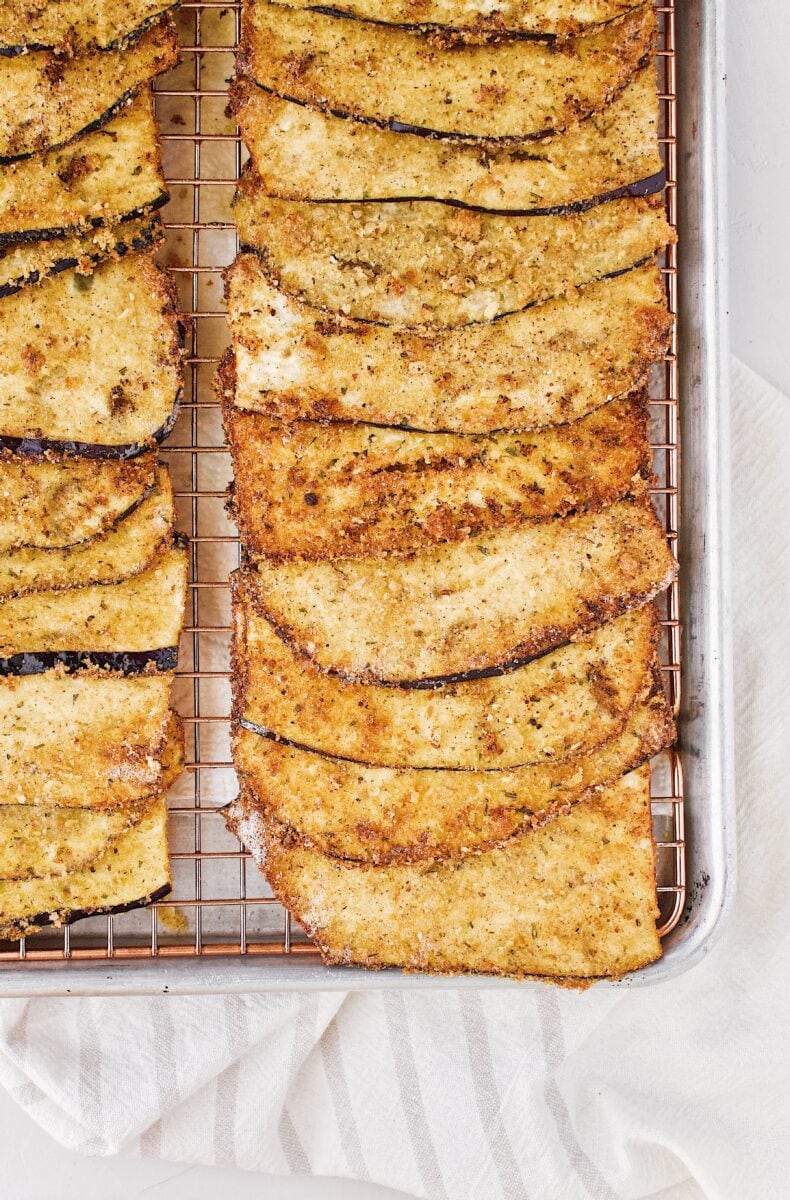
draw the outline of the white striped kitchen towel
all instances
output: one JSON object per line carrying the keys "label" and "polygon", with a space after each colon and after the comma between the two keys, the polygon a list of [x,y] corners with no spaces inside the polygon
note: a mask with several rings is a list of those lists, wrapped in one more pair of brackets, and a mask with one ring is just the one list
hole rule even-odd
{"label": "white striped kitchen towel", "polygon": [[64,1144],[90,1154],[135,1153],[194,1163],[230,1165],[273,1174],[304,1173],[374,1180],[428,1200],[609,1200],[656,1195],[673,1200],[781,1200],[790,1195],[790,893],[787,876],[790,820],[786,762],[790,745],[790,539],[785,478],[790,457],[790,402],[738,363],[734,369],[737,734],[739,817],[739,886],[736,908],[717,946],[697,968],[676,980],[652,988],[568,993],[547,987],[507,990],[248,996],[190,998],[0,1001],[0,1080],[29,1114]]}

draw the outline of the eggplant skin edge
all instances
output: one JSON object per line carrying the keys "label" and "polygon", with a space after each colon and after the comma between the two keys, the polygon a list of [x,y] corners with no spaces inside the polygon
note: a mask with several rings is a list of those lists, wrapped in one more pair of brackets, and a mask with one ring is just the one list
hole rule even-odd
{"label": "eggplant skin edge", "polygon": [[170,197],[165,190],[151,201],[120,216],[113,215],[109,218],[93,217],[81,224],[69,226],[17,231],[8,233],[0,233],[0,249],[6,246],[41,241],[51,241],[66,236],[84,233],[90,229],[100,228],[109,224],[120,224],[146,216],[160,209],[169,201]]}
{"label": "eggplant skin edge", "polygon": [[[325,114],[341,120],[348,120],[395,133],[403,133],[438,141],[446,141],[460,144],[490,148],[517,148],[523,144],[561,135],[568,131],[565,126],[544,128],[527,134],[485,135],[436,129],[391,118],[387,119],[354,113],[341,108],[336,108],[325,102],[309,102],[260,83],[251,73],[247,63],[243,58],[239,67],[239,74],[262,91],[293,104],[309,108],[314,107]],[[652,50],[639,60],[636,71],[644,69],[653,58]],[[630,80],[610,97],[615,100]]]}
{"label": "eggplant skin edge", "polygon": [[26,286],[31,286],[65,271],[77,268],[84,262],[93,268],[112,258],[122,258],[131,253],[141,252],[151,249],[159,242],[161,235],[161,227],[156,223],[152,223],[142,231],[140,235],[127,242],[119,241],[107,253],[100,251],[93,254],[87,253],[78,257],[68,256],[53,262],[51,268],[43,273],[35,269],[26,276],[19,276],[16,280],[0,285],[0,299],[16,294]]}
{"label": "eggplant skin edge", "polygon": [[154,650],[133,652],[125,651],[31,651],[0,658],[0,677],[16,677],[43,674],[57,668],[67,674],[74,674],[90,668],[129,676],[165,673],[175,670],[178,660],[178,646],[172,646]]}
{"label": "eggplant skin edge", "polygon": [[91,909],[77,909],[38,914],[0,927],[0,940],[9,941],[21,940],[29,934],[41,931],[48,926],[57,927],[66,926],[85,918],[102,915],[115,915],[145,907],[163,899],[172,892],[172,884],[167,883],[144,897],[115,906],[110,905]]}
{"label": "eggplant skin edge", "polygon": [[452,199],[425,196],[403,197],[371,197],[360,200],[342,199],[312,199],[308,203],[328,205],[346,204],[361,208],[366,204],[403,203],[440,203],[448,207],[508,217],[559,216],[579,214],[611,201],[627,198],[641,198],[664,191],[667,184],[666,169],[652,175],[595,196],[565,204],[524,209],[491,208]]}
{"label": "eggplant skin edge", "polygon": [[489,27],[472,24],[462,25],[449,25],[434,21],[423,21],[385,20],[359,14],[345,8],[319,3],[307,5],[307,10],[344,20],[358,21],[362,23],[440,36],[450,48],[454,44],[484,44],[501,40],[540,42],[548,45],[561,44],[570,37],[583,35],[616,22],[639,6],[642,0],[634,0],[633,6],[617,16],[564,32],[534,31],[497,25]]}
{"label": "eggplant skin edge", "polygon": [[[174,14],[178,11],[179,0],[164,7],[160,11],[152,14],[139,25],[103,46],[91,45],[80,48],[82,52],[93,49],[99,52],[126,49],[138,42],[148,30],[155,26],[168,14]],[[50,51],[55,54],[71,53],[65,47],[41,43],[31,42],[23,44],[0,44],[0,58],[12,58],[31,52]]]}
{"label": "eggplant skin edge", "polygon": [[[140,90],[139,86],[129,89],[99,116],[81,128],[65,141],[57,142],[35,150],[12,155],[0,155],[0,166],[7,165],[25,160],[40,154],[60,149],[72,141],[97,131],[119,115]],[[36,240],[47,240],[37,236]]]}
{"label": "eggplant skin edge", "polygon": [[50,452],[94,459],[112,459],[125,460],[134,458],[144,453],[167,438],[173,430],[179,412],[182,392],[179,388],[170,416],[164,424],[143,441],[111,445],[73,441],[50,440],[42,438],[23,438],[0,435],[0,450],[8,450],[16,454],[37,458],[43,457]]}

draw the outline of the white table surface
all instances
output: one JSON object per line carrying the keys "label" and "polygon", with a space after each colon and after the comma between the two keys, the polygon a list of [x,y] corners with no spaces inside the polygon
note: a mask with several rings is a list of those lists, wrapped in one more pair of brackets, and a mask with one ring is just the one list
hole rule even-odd
{"label": "white table surface", "polygon": [[[786,216],[786,200],[790,187],[790,75],[787,71],[787,48],[790,43],[790,5],[787,0],[761,0],[747,4],[726,0],[729,28],[728,86],[730,135],[729,164],[731,331],[733,352],[790,395],[790,238]],[[130,1200],[142,1196],[172,1200],[214,1200],[218,1196],[232,1196],[234,1200],[267,1197],[277,1200],[397,1200],[402,1194],[383,1188],[337,1180],[277,1179],[234,1171],[132,1159],[85,1159],[58,1146],[17,1108],[14,1102],[0,1090],[0,1144],[3,1166],[0,1175],[0,1200]]]}

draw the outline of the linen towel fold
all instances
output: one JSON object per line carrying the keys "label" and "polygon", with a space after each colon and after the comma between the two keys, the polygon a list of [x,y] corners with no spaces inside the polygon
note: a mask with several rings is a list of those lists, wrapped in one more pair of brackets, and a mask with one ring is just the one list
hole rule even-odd
{"label": "linen towel fold", "polygon": [[733,363],[734,567],[739,886],[735,909],[716,947],[694,970],[652,988],[567,993],[546,986],[511,990],[210,997],[0,1001],[0,1081],[28,1113],[63,1144],[90,1154],[130,1153],[265,1172],[344,1176],[371,1180],[432,1200],[629,1200],[661,1193],[665,1200],[780,1200],[790,1187],[790,889],[787,878],[790,820],[786,757],[790,748],[790,544],[786,476],[790,453],[790,401],[738,362]]}

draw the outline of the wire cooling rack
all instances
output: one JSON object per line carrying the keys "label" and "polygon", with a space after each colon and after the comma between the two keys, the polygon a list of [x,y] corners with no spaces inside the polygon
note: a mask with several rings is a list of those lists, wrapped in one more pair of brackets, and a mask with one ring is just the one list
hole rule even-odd
{"label": "wire cooling rack", "polygon": [[[230,683],[229,678],[230,602],[228,575],[239,563],[239,539],[224,510],[225,490],[232,474],[211,379],[227,342],[222,273],[238,250],[230,212],[230,202],[245,154],[236,128],[225,113],[227,83],[234,70],[233,51],[239,35],[240,3],[185,1],[179,15],[183,62],[156,85],[156,107],[164,144],[164,166],[172,198],[162,214],[167,238],[161,258],[177,279],[182,309],[192,321],[182,411],[176,428],[161,452],[173,475],[180,527],[191,539],[190,603],[173,698],[187,728],[187,768],[169,796],[174,889],[167,900],[135,913],[86,919],[69,928],[40,935],[0,953],[0,965],[68,959],[72,962],[208,956],[300,956],[312,952],[311,944],[274,899],[260,873],[225,827],[219,809],[237,794],[229,744]],[[678,923],[686,899],[682,776],[678,754],[668,750],[653,762],[652,787],[662,937]],[[651,379],[651,438],[657,482],[653,498],[673,550],[677,543],[679,520],[679,448],[677,343],[674,336],[671,349]],[[662,116],[661,139],[667,175],[666,203],[670,223],[676,225],[677,199],[675,0],[656,5],[661,30],[658,57]],[[662,669],[676,714],[680,703],[679,589],[675,583],[662,599]],[[668,249],[663,269],[671,311],[677,313],[677,249]]]}

